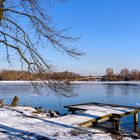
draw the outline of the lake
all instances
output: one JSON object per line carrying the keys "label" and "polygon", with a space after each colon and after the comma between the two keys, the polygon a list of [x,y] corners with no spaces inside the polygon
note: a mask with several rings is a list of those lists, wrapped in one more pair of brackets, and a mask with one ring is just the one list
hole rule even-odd
{"label": "lake", "polygon": [[[14,96],[18,96],[20,99],[20,105],[26,105],[34,107],[42,107],[46,109],[50,109],[59,111],[63,114],[68,113],[66,108],[65,110],[64,106],[66,105],[82,103],[91,102],[109,103],[133,106],[139,106],[140,108],[140,84],[130,84],[102,83],[86,83],[82,84],[78,83],[72,84],[74,94],[78,95],[73,97],[68,98],[64,97],[57,97],[54,92],[45,87],[40,90],[40,94],[35,94],[34,91],[33,87],[29,84],[22,84],[16,83],[18,84],[6,83],[0,83],[0,99],[4,99],[5,103],[11,103],[11,102],[14,97]],[[134,131],[133,130],[133,116],[129,116],[124,118],[123,119],[121,123],[122,127],[122,128],[130,132]]]}

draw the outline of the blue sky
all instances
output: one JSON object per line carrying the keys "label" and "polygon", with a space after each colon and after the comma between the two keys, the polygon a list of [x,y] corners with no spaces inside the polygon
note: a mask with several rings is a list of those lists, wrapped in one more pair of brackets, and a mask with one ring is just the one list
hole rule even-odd
{"label": "blue sky", "polygon": [[140,69],[140,35],[140,0],[68,0],[63,3],[59,3],[55,2],[55,4],[49,9],[49,13],[53,16],[54,22],[58,28],[62,28],[69,27],[71,28],[69,33],[75,36],[81,36],[80,40],[72,44],[68,44],[68,45],[76,48],[86,53],[86,55],[77,60],[76,60],[65,55],[57,52],[53,49],[48,48],[46,51],[42,51],[43,55],[53,64],[55,65],[57,70],[67,70],[74,71],[79,73],[88,75],[101,74],[105,72],[106,68],[111,67],[117,72],[119,72],[121,68]]}
{"label": "blue sky", "polygon": [[[59,59],[55,60],[55,62],[59,68],[61,68],[83,73],[86,74],[99,74],[104,73],[105,69],[108,67],[114,68],[113,69],[118,72],[122,68],[126,67],[130,69],[137,68],[135,69],[140,69],[140,36],[140,1],[138,0],[69,0],[62,4],[58,4],[54,6],[51,10],[54,17],[55,22],[59,25],[66,27],[68,26],[71,27],[71,33],[78,36],[81,36],[81,39],[73,45],[75,47],[80,50],[85,52],[86,56],[83,57],[79,60],[75,60],[67,58],[68,57],[59,56]],[[54,57],[52,60],[56,59]]]}

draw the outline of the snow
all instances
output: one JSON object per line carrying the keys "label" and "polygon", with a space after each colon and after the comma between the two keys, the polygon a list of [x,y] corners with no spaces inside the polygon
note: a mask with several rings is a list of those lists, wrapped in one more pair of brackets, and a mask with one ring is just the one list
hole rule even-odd
{"label": "snow", "polygon": [[110,114],[122,114],[128,112],[134,111],[134,109],[125,107],[119,107],[107,106],[103,105],[105,106],[98,106],[94,104],[90,103],[92,104],[83,105],[85,104],[81,105],[73,105],[69,107],[72,108],[77,108],[75,109],[79,108],[78,109],[90,110],[92,113],[92,115],[98,116],[102,116]]}
{"label": "snow", "polygon": [[[127,84],[140,85],[140,81],[73,81],[69,83],[73,84]],[[29,84],[32,82],[30,81],[0,81],[0,84]],[[31,81],[34,83],[43,83],[43,81]],[[46,83],[48,82],[46,81],[45,81]]]}
{"label": "snow", "polygon": [[140,81],[74,81],[69,83],[73,84],[127,84],[140,85]]}
{"label": "snow", "polygon": [[40,115],[36,116],[34,112],[36,111],[36,110],[30,107],[11,107],[5,106],[1,108],[0,109],[0,140],[37,140],[41,139],[45,140],[50,139],[55,140],[53,139],[62,140],[111,140],[113,139],[110,134],[96,129],[87,128],[83,128],[79,127],[73,123],[73,119],[75,118],[70,115],[64,116],[56,118],[48,118]]}

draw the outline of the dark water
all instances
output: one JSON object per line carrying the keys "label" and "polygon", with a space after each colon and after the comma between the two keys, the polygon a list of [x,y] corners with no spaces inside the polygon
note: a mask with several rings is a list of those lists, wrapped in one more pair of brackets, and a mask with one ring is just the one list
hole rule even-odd
{"label": "dark water", "polygon": [[[79,94],[75,97],[67,98],[66,97],[62,97],[60,98],[55,96],[54,92],[53,92],[46,88],[42,88],[41,90],[41,94],[39,95],[34,93],[33,91],[33,87],[29,85],[4,84],[0,84],[0,98],[5,100],[4,101],[7,103],[11,103],[12,100],[14,96],[19,96],[20,98],[20,104],[23,105],[27,105],[35,107],[40,107],[40,106],[46,109],[51,109],[56,110],[64,114],[64,113],[68,113],[66,109],[65,110],[63,106],[73,104],[89,102],[94,102],[109,103],[133,106],[140,106],[140,85],[125,85],[105,84],[82,84],[72,85],[74,90],[74,93]],[[122,119],[121,124],[122,128],[128,131],[132,132],[133,130],[133,116],[131,115]]]}

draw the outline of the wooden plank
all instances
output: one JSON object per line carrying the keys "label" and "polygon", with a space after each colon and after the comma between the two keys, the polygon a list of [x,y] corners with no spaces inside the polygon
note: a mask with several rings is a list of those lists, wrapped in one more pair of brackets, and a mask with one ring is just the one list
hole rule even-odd
{"label": "wooden plank", "polygon": [[84,116],[88,115],[86,116],[91,115],[91,118],[93,118],[89,120],[78,124],[78,125],[83,126],[89,126],[93,125],[94,122],[98,123],[101,122],[106,121],[110,119],[110,116],[112,116],[112,114],[108,114],[101,112],[99,112],[95,111],[97,112],[90,110],[85,111],[82,115],[86,115]]}
{"label": "wooden plank", "polygon": [[59,118],[59,117],[54,119],[56,120],[54,121],[59,122],[63,124],[66,124],[72,126],[70,125],[74,126],[79,125],[81,123],[87,122],[87,123],[91,121],[92,119],[93,122],[97,120],[96,119],[88,116],[77,114],[72,114],[64,116],[63,116]]}
{"label": "wooden plank", "polygon": [[87,102],[89,103],[84,103],[71,105],[64,106],[65,108],[69,108],[73,106],[81,105],[85,105],[92,104],[100,106],[104,106],[117,107],[123,107],[136,109],[140,110],[140,107],[130,106],[123,105],[113,104],[102,103],[92,102]]}
{"label": "wooden plank", "polygon": [[112,114],[107,114],[107,115],[104,113],[102,113],[100,112],[97,117],[97,112],[96,112],[89,110],[87,111],[86,111],[81,114],[72,114],[64,116],[59,118],[55,118],[56,122],[60,122],[64,124],[64,123],[72,125],[88,126],[94,125],[91,123],[95,122],[98,122],[98,120],[105,119],[109,119],[109,116]]}
{"label": "wooden plank", "polygon": [[74,111],[79,110],[89,110],[101,112],[104,112],[108,114],[112,114],[111,113],[115,116],[115,115],[119,117],[123,117],[123,116],[132,114],[138,111],[137,109],[128,108],[120,107],[116,107],[102,106],[102,107],[95,105],[90,104],[86,105],[82,105],[72,106],[68,109],[71,110],[76,110]]}
{"label": "wooden plank", "polygon": [[130,111],[120,114],[113,114],[113,116],[119,118],[117,117],[122,117],[133,114],[138,112],[138,110],[132,110],[134,111]]}
{"label": "wooden plank", "polygon": [[77,110],[96,110],[100,111],[105,112],[105,111],[110,114],[111,113],[115,115],[113,116],[117,115],[115,116],[121,117],[132,114],[139,111],[139,109],[137,108],[132,108],[134,107],[129,108],[128,106],[123,107],[125,106],[121,107],[123,106],[116,106],[118,107],[114,106],[107,106],[105,103],[104,106],[102,104],[101,106],[96,104],[90,103],[86,103],[88,104],[79,104],[75,105],[67,106],[67,108]]}
{"label": "wooden plank", "polygon": [[[111,114],[110,114],[108,115],[107,115],[93,119],[77,124],[84,127],[92,126],[99,123],[104,122],[110,119]],[[94,123],[95,123],[95,124],[94,125]]]}

